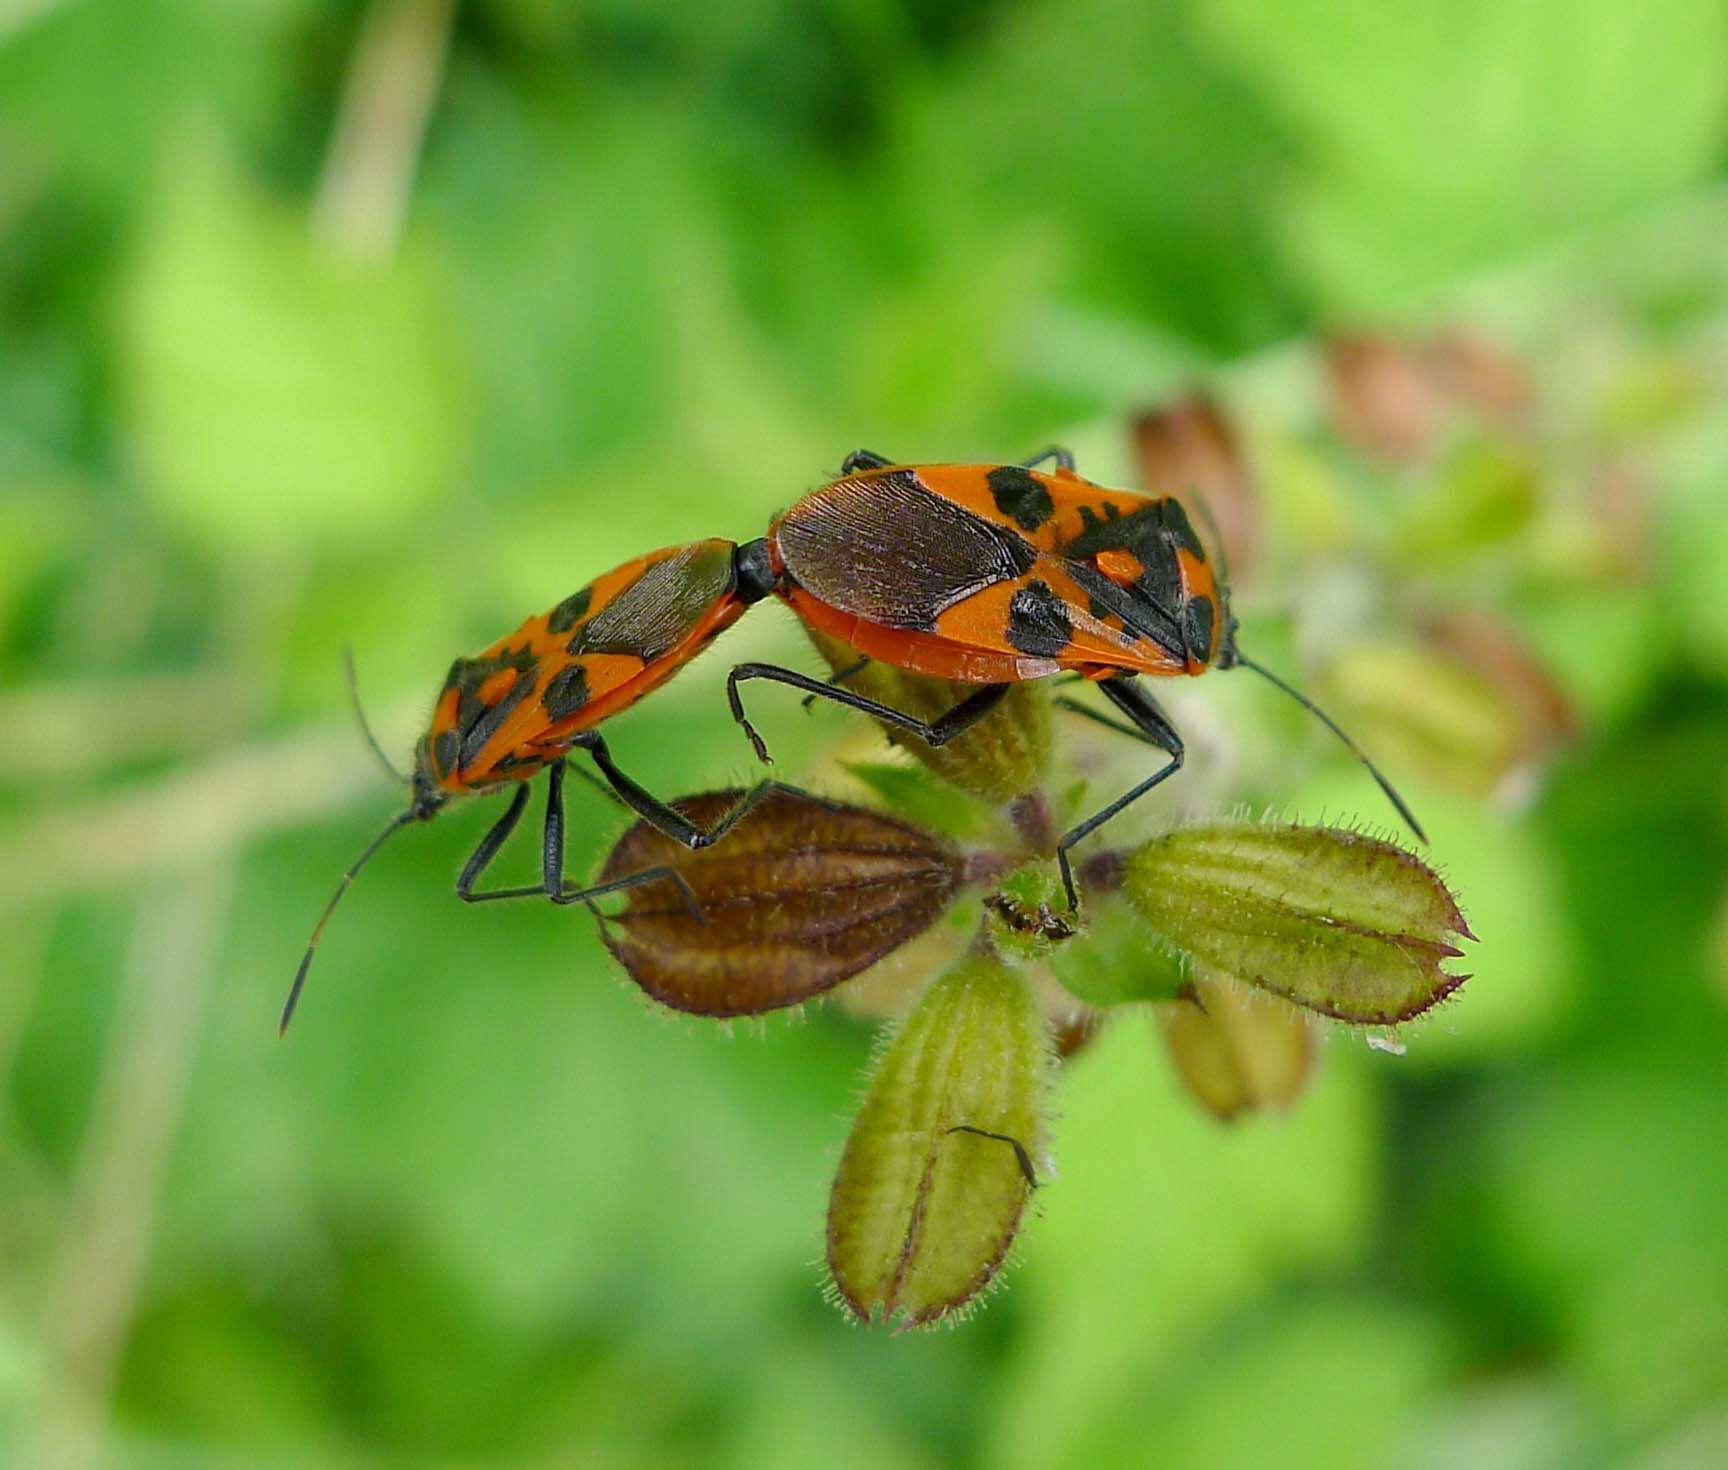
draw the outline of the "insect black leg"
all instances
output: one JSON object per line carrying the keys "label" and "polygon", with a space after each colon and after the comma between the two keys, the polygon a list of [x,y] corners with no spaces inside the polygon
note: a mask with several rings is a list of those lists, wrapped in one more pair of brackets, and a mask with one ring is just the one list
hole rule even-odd
{"label": "insect black leg", "polygon": [[[529,797],[529,784],[523,781],[518,786],[507,809],[483,838],[464,866],[456,882],[456,893],[465,902],[485,901],[500,894],[475,894],[473,888],[518,824]],[[543,892],[538,887],[524,891],[532,893]]]}
{"label": "insect black leg", "polygon": [[1100,687],[1107,696],[1131,721],[1139,738],[1167,752],[1170,757],[1168,763],[1152,775],[1063,835],[1057,845],[1057,855],[1065,891],[1071,910],[1079,907],[1068,854],[1072,847],[1180,769],[1184,759],[1184,744],[1175,729],[1144,690],[1127,678],[1120,677],[1100,682]]}
{"label": "insect black leg", "polygon": [[510,807],[484,838],[457,881],[457,892],[464,901],[473,903],[532,897],[550,898],[555,902],[564,901],[563,856],[565,825],[563,785],[567,765],[561,758],[548,766],[547,805],[542,844],[543,881],[539,885],[522,886],[476,893],[472,889],[519,821],[528,797],[528,782],[521,783]]}
{"label": "insect black leg", "polygon": [[[697,923],[706,922],[697,896],[683,875],[669,867],[663,865],[642,870],[638,873],[585,888],[571,886],[553,897],[553,902],[561,904],[586,903],[600,919],[605,917],[594,906],[593,899],[653,882],[666,881],[678,888],[688,911]],[[833,805],[787,784],[775,781],[763,781],[747,792],[710,830],[704,831],[686,822],[685,826],[696,834],[696,840],[684,844],[695,849],[718,843],[767,796],[777,792],[795,796],[827,806]],[[646,812],[642,814],[658,828],[658,822]],[[676,840],[685,841],[678,833],[665,833]],[[607,753],[606,759],[611,771],[617,771]]]}
{"label": "insect black leg", "polygon": [[946,1130],[947,1134],[966,1133],[1008,1144],[1013,1150],[1019,1168],[1030,1189],[1037,1189],[1039,1182],[1028,1151],[1022,1143],[1011,1135],[990,1131],[970,1125],[954,1125]]}
{"label": "insect black leg", "polygon": [[847,455],[842,463],[841,472],[842,476],[851,475],[860,471],[883,468],[895,462],[887,457],[866,449],[856,449]]}
{"label": "insect black leg", "polygon": [[565,822],[564,818],[563,785],[565,761],[561,757],[548,767],[547,805],[543,832],[542,863],[544,893],[556,902],[564,891],[563,873]]}
{"label": "insect black leg", "polygon": [[569,773],[578,777],[616,806],[622,806],[620,799],[610,786],[594,773],[582,765],[567,767]]}
{"label": "insect black leg", "polygon": [[[871,663],[868,657],[861,658],[830,675],[824,682],[831,686],[845,684]],[[808,693],[800,702],[802,707],[807,711],[812,708],[816,700],[816,696]]]}
{"label": "insect black leg", "polygon": [[1112,731],[1152,744],[1143,730],[1137,726],[1118,720],[1075,698],[1066,695],[1056,697],[1053,702],[1058,706]]}
{"label": "insect black leg", "polygon": [[1022,462],[1020,467],[1028,469],[1034,468],[1044,461],[1049,460],[1055,463],[1059,472],[1071,474],[1075,472],[1075,458],[1071,451],[1061,446],[1051,445],[1039,453]]}
{"label": "insect black leg", "polygon": [[821,800],[796,787],[773,781],[764,781],[749,791],[710,829],[704,830],[668,804],[659,800],[624,773],[613,760],[603,738],[591,730],[579,737],[576,743],[586,748],[603,776],[626,805],[664,835],[692,850],[704,848],[720,840],[765,797],[772,792],[780,792],[812,801]]}
{"label": "insect black leg", "polygon": [[655,866],[624,877],[582,888],[571,889],[554,896],[552,902],[563,905],[585,903],[600,920],[608,917],[595,906],[595,899],[656,882],[668,882],[679,890],[686,908],[696,922],[705,924],[706,920],[694,891],[682,875],[669,867]]}
{"label": "insect black leg", "polygon": [[757,663],[735,665],[728,677],[728,700],[734,718],[744,729],[760,761],[771,761],[765,744],[744,712],[738,684],[751,679],[765,679],[785,684],[875,717],[919,736],[935,748],[946,744],[990,713],[1012,687],[1007,683],[984,685],[934,722],[926,722],[882,703],[779,666]]}

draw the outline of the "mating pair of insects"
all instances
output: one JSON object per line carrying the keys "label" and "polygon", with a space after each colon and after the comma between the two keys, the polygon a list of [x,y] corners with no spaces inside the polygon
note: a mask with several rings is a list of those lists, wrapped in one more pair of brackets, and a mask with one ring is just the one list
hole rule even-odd
{"label": "mating pair of insects", "polygon": [[[827,681],[761,662],[738,664],[727,677],[729,708],[764,763],[768,749],[745,714],[740,687],[750,680],[772,680],[866,713],[940,747],[991,713],[1015,682],[1073,672],[1095,683],[1128,723],[1079,705],[1081,712],[1159,749],[1167,759],[1157,770],[1062,835],[1055,849],[1069,906],[1078,908],[1069,850],[1181,768],[1184,742],[1135,677],[1197,676],[1215,668],[1249,667],[1309,708],[1356,754],[1419,838],[1422,830],[1400,796],[1335,723],[1301,694],[1239,651],[1225,586],[1177,498],[1105,489],[1078,476],[1068,452],[1053,448],[1021,465],[906,465],[863,450],[847,457],[839,476],[777,516],[765,537],[740,545],[717,538],[661,549],[611,570],[479,654],[453,663],[414,756],[410,802],[347,870],[312,934],[282,1016],[286,1029],[324,926],[357,872],[396,830],[434,817],[455,797],[515,787],[511,801],[463,866],[455,891],[469,903],[537,896],[570,905],[651,881],[680,881],[667,869],[651,869],[598,887],[573,884],[563,874],[565,758],[583,748],[620,801],[665,835],[693,850],[720,841],[776,783],[761,783],[710,828],[702,828],[634,782],[616,763],[597,727],[664,683],[758,602],[776,595],[804,621],[874,661],[978,688],[930,723]],[[544,768],[548,777],[541,885],[480,891],[476,885],[523,815],[530,779]]]}

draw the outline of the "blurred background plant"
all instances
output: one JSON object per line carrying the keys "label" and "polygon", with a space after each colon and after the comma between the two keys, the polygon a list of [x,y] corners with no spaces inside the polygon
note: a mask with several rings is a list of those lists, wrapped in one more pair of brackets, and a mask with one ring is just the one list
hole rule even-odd
{"label": "blurred background plant", "polygon": [[[1728,1457],[1728,852],[1727,196],[1728,18],[1703,0],[1244,4],[1229,0],[713,7],[544,0],[13,0],[0,7],[0,895],[0,1438],[16,1463],[961,1464],[1719,1463]],[[732,1039],[644,1008],[578,914],[459,906],[447,887],[474,833],[453,817],[382,860],[323,954],[317,1009],[277,1048],[272,1015],[327,886],[393,802],[346,721],[336,651],[351,642],[386,742],[405,751],[446,664],[631,553],[698,534],[746,536],[859,443],[915,459],[1005,459],[1065,439],[1094,479],[1133,484],[1147,459],[1205,445],[1193,385],[1233,428],[1251,494],[1233,520],[1243,632],[1260,658],[1305,677],[1404,784],[1477,934],[1471,985],[1396,1058],[1336,1042],[1299,1107],[1224,1129],[1194,1106],[1131,1017],[1075,1056],[1056,1083],[1058,1178],[1038,1193],[1029,1261],[967,1332],[898,1339],[848,1332],[811,1289],[821,1206],[870,1035],[837,1006]],[[1277,694],[1239,677],[1174,691],[1193,810],[1248,795],[1304,817],[1376,813],[1376,793]],[[667,792],[736,783],[749,758],[719,699],[717,657],[618,724],[636,770]],[[870,728],[790,710],[767,731],[785,768],[815,778],[818,749],[880,760]],[[815,661],[782,614],[761,612],[727,638],[733,654]],[[619,825],[596,798],[574,825],[595,860]]]}

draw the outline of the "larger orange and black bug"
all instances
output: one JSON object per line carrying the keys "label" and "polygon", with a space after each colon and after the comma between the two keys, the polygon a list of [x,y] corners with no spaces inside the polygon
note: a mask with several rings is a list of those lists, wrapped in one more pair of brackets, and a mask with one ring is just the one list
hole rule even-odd
{"label": "larger orange and black bug", "polygon": [[[767,546],[777,594],[804,620],[872,658],[918,673],[982,686],[943,717],[927,723],[837,686],[773,665],[753,663],[734,667],[727,684],[732,711],[764,761],[767,749],[745,715],[738,686],[748,679],[772,679],[873,715],[940,746],[989,713],[1013,682],[1071,672],[1095,682],[1130,723],[1125,726],[1084,705],[1063,701],[1082,713],[1164,750],[1167,764],[1059,838],[1057,854],[1070,905],[1078,903],[1068,855],[1074,845],[1174,773],[1184,761],[1184,742],[1135,677],[1198,676],[1213,668],[1249,667],[1306,705],[1356,753],[1418,836],[1422,830],[1397,792],[1333,722],[1289,685],[1239,653],[1224,578],[1217,577],[1179,499],[1105,489],[1079,477],[1067,452],[1054,448],[1019,465],[905,465],[862,450],[848,457],[839,477],[796,503],[771,525]],[[1053,473],[1035,469],[1046,458],[1056,461]]]}
{"label": "larger orange and black bug", "polygon": [[[663,868],[592,887],[568,884],[563,877],[565,756],[573,749],[585,749],[616,798],[669,837],[693,849],[717,840],[778,782],[759,785],[713,827],[703,830],[620,771],[596,727],[664,683],[773,588],[766,542],[741,546],[716,538],[663,549],[611,570],[475,656],[454,661],[437,698],[428,729],[416,746],[409,808],[389,824],[347,870],[313,932],[281,1017],[284,1030],[291,1018],[315,950],[333,910],[355,875],[384,841],[403,826],[433,818],[454,798],[515,786],[509,805],[477,846],[456,880],[456,893],[468,903],[538,896],[563,904],[584,902],[646,881],[681,881]],[[528,782],[544,768],[548,776],[541,885],[476,892],[476,885],[519,821],[529,796]]]}

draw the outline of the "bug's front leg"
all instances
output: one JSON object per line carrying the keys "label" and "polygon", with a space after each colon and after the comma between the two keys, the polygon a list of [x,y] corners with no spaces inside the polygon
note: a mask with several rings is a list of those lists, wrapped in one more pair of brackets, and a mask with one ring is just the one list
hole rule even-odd
{"label": "bug's front leg", "polygon": [[1182,739],[1149,695],[1129,676],[1100,681],[1099,687],[1132,724],[1130,729],[1075,703],[1070,706],[1095,718],[1108,727],[1126,732],[1166,752],[1170,758],[1166,765],[1064,834],[1057,843],[1057,858],[1070,910],[1078,910],[1078,898],[1068,850],[1174,774],[1184,763],[1185,748]]}

